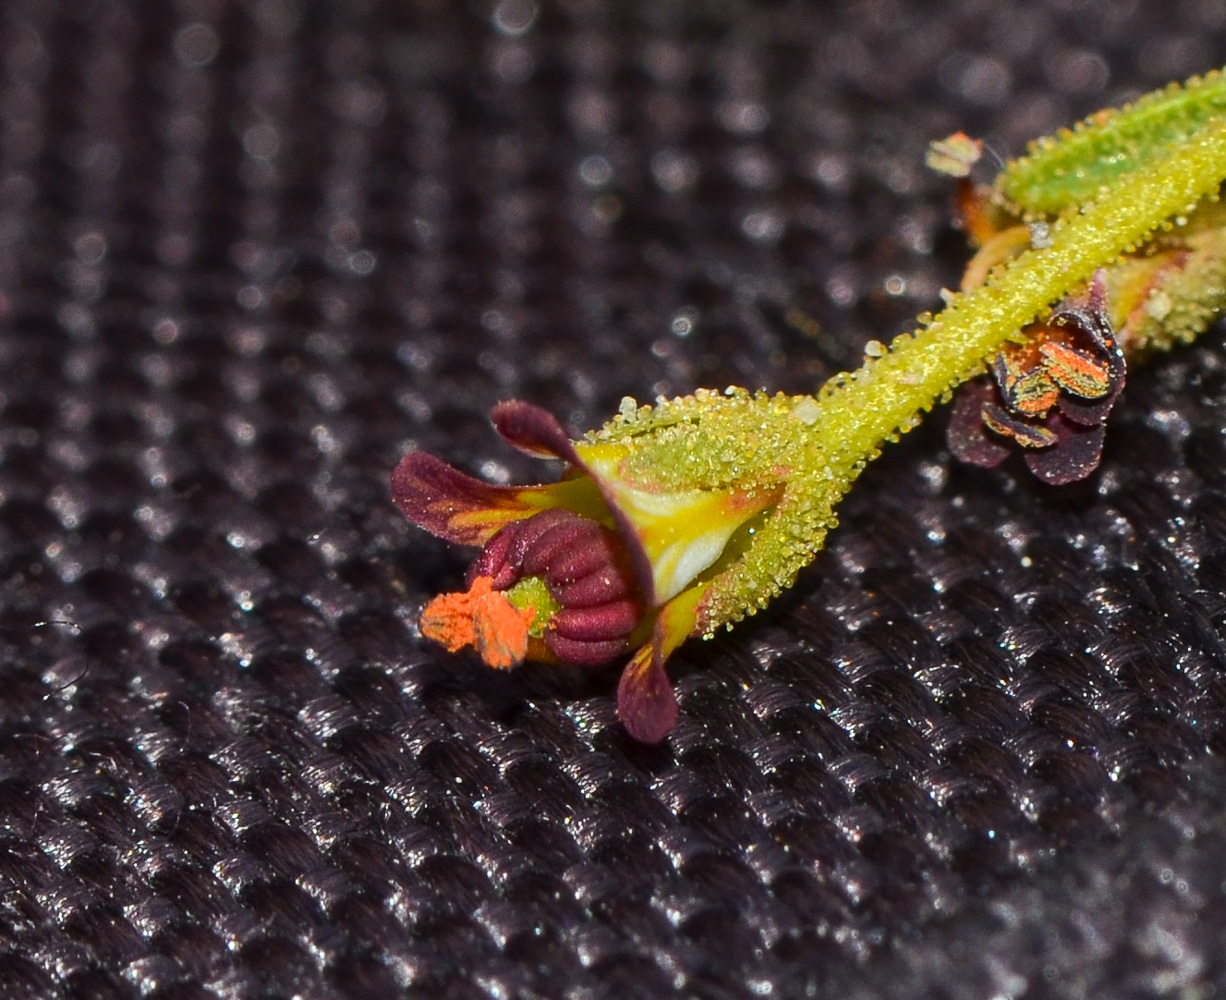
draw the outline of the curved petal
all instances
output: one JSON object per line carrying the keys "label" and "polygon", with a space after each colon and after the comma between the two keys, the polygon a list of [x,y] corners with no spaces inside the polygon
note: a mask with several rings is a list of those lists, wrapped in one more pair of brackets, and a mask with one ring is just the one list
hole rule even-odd
{"label": "curved petal", "polygon": [[983,409],[994,397],[995,393],[992,383],[985,378],[979,378],[963,384],[956,395],[947,430],[947,445],[954,456],[965,463],[987,468],[991,468],[1003,463],[1009,453],[1006,447],[988,437],[983,420]]}
{"label": "curved petal", "polygon": [[391,482],[393,500],[410,521],[428,532],[453,543],[476,546],[483,545],[507,523],[525,518],[545,509],[563,507],[580,512],[604,516],[604,501],[592,483],[583,478],[567,479],[552,484],[525,486],[497,486],[467,475],[428,453],[414,452],[404,457],[393,472]]}
{"label": "curved petal", "polygon": [[676,723],[678,707],[676,696],[663,664],[671,654],[694,630],[697,619],[697,607],[708,586],[703,584],[684,592],[662,608],[653,629],[651,640],[639,650],[623,670],[618,688],[617,713],[628,733],[635,739],[645,743],[660,743]]}
{"label": "curved petal", "polygon": [[674,691],[663,665],[665,659],[653,642],[641,648],[623,670],[618,688],[618,716],[631,737],[643,743],[653,744],[661,742],[676,724],[679,708]]}
{"label": "curved petal", "polygon": [[1113,331],[1105,306],[1105,273],[1100,269],[1090,282],[1085,300],[1067,301],[1055,309],[1049,322],[1053,325],[1072,328],[1083,335],[1102,359],[1106,368],[1106,389],[1099,397],[1087,400],[1062,396],[1058,407],[1069,421],[1088,427],[1105,422],[1117,398],[1125,386],[1127,369],[1126,360]]}
{"label": "curved petal", "polygon": [[1064,419],[1058,414],[1053,414],[1045,425],[1057,436],[1057,442],[1054,446],[1040,450],[1028,451],[1025,456],[1026,463],[1032,473],[1045,482],[1052,485],[1064,485],[1084,479],[1092,473],[1100,463],[1106,430],[1102,424],[1086,427]]}
{"label": "curved petal", "polygon": [[552,414],[542,408],[521,400],[507,400],[497,404],[491,412],[491,420],[497,432],[517,449],[535,457],[560,459],[572,465],[581,465],[571,439],[559,422]]}
{"label": "curved petal", "polygon": [[527,516],[533,509],[522,500],[522,491],[489,484],[460,472],[429,453],[416,452],[405,456],[397,466],[391,477],[393,501],[414,524],[435,535],[457,544],[481,545],[507,522]]}

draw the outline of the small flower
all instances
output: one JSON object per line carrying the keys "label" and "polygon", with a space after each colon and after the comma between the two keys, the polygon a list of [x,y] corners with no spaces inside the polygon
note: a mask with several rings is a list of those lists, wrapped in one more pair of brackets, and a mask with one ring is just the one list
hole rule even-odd
{"label": "small flower", "polygon": [[1004,348],[991,364],[991,375],[972,380],[960,387],[948,427],[947,442],[954,455],[967,463],[990,468],[1003,463],[1009,452],[999,439],[1011,439],[1024,450],[1026,464],[1039,479],[1058,486],[1086,478],[1100,464],[1106,420],[1126,380],[1126,363],[1106,313],[1104,282],[1101,272],[1091,281],[1086,299],[1069,299],[1053,310],[1046,321],[1028,326],[1026,342]]}
{"label": "small flower", "polygon": [[519,487],[495,486],[470,477],[426,453],[407,454],[392,475],[392,493],[397,506],[418,526],[451,542],[482,547],[467,573],[468,592],[438,596],[423,610],[421,633],[455,651],[471,645],[489,666],[506,670],[528,659],[598,668],[632,653],[618,688],[618,714],[632,736],[645,742],[659,742],[676,722],[677,702],[663,665],[667,657],[686,637],[709,628],[698,609],[712,581],[730,559],[729,543],[779,500],[783,486],[713,488],[709,483],[665,484],[633,466],[634,447],[602,441],[572,442],[552,415],[526,403],[513,401],[498,405],[491,416],[498,432],[521,451],[566,462],[564,477],[557,483]]}

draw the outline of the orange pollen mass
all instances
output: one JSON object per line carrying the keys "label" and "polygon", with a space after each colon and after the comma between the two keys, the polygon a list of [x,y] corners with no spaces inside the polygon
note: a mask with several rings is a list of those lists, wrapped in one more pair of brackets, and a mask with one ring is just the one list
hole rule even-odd
{"label": "orange pollen mass", "polygon": [[1098,398],[1107,394],[1111,387],[1109,365],[1105,362],[1057,342],[1042,344],[1040,350],[1047,362],[1051,377],[1059,386],[1084,398]]}
{"label": "orange pollen mass", "polygon": [[526,658],[529,637],[528,628],[534,616],[533,608],[517,609],[503,593],[492,588],[492,576],[478,576],[467,592],[439,595],[429,602],[421,614],[419,625],[422,635],[445,646],[449,652],[456,652],[471,644],[485,663],[492,668],[506,670],[518,665]]}

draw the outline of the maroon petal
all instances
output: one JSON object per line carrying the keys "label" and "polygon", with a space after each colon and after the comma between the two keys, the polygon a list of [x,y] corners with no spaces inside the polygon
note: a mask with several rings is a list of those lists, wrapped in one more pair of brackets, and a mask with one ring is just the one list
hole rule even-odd
{"label": "maroon petal", "polygon": [[[1025,461],[1033,473],[1044,481],[1058,486],[1088,477],[1100,462],[1104,437],[1104,424],[1126,381],[1126,362],[1115,338],[1105,306],[1105,281],[1101,270],[1094,275],[1084,299],[1067,299],[1053,310],[1046,324],[1069,331],[1070,338],[1060,341],[1062,354],[1040,347],[1051,367],[1050,379],[1060,388],[1054,404],[1041,422],[1028,410],[1023,412],[1017,388],[1028,375],[1012,375],[1002,353],[996,357],[993,368],[999,387],[1001,406],[993,401],[991,385],[969,383],[960,390],[947,433],[948,444],[956,456],[972,464],[993,465],[1004,459],[1005,448],[985,436],[984,427],[1024,445]],[[1079,359],[1093,364],[1100,371],[1088,373],[1090,384],[1096,387],[1105,367],[1106,383],[1102,397],[1077,397]]]}
{"label": "maroon petal", "polygon": [[559,458],[574,466],[581,464],[572,442],[564,429],[554,416],[544,409],[520,400],[509,400],[497,404],[491,412],[491,419],[497,432],[514,447],[532,456]]}
{"label": "maroon petal", "polygon": [[524,496],[540,488],[495,486],[462,473],[428,453],[416,452],[405,456],[393,472],[391,482],[393,500],[406,517],[419,527],[450,542],[466,545],[482,545],[507,523],[528,516],[535,508],[524,500]]}
{"label": "maroon petal", "polygon": [[1084,479],[1090,475],[1100,463],[1106,428],[1101,424],[1090,427],[1081,426],[1065,420],[1059,414],[1052,414],[1046,423],[1047,427],[1057,435],[1057,443],[1052,447],[1035,451],[1027,450],[1025,460],[1032,473],[1045,482],[1054,485],[1063,485]]}
{"label": "maroon petal", "polygon": [[[559,660],[579,666],[599,666],[627,652],[630,637],[643,619],[643,603],[622,552],[618,535],[608,527],[568,510],[554,508],[508,524],[488,541],[469,569],[468,582],[471,588],[479,577],[490,577],[494,590],[507,590],[525,576],[542,578],[559,607],[551,612],[548,629],[542,638],[547,650]],[[585,600],[581,607],[568,600],[572,592]],[[576,580],[577,571],[585,574]]]}
{"label": "maroon petal", "polygon": [[1057,409],[1069,420],[1086,427],[1100,425],[1104,423],[1113,407],[1118,391],[1113,391],[1108,397],[1094,404],[1087,404],[1062,396],[1057,405]]}
{"label": "maroon petal", "polygon": [[517,570],[522,570],[525,560],[531,558],[531,554],[541,541],[546,538],[560,525],[569,525],[578,515],[564,508],[550,508],[534,515],[530,518],[514,524],[507,529],[512,538],[511,546],[507,553],[507,559]]}
{"label": "maroon petal", "polygon": [[589,642],[628,638],[642,618],[642,608],[639,600],[625,599],[592,608],[563,608],[554,614],[549,627],[560,636],[575,640]]}
{"label": "maroon petal", "polygon": [[1063,393],[1057,407],[1069,420],[1087,427],[1103,423],[1125,385],[1127,367],[1126,360],[1115,338],[1105,306],[1105,283],[1103,273],[1100,268],[1090,283],[1086,301],[1066,301],[1054,310],[1049,321],[1052,326],[1070,327],[1087,339],[1096,351],[1107,362],[1109,389],[1105,396],[1097,400],[1082,402]]}
{"label": "maroon petal", "polygon": [[581,608],[591,607],[628,596],[634,590],[633,581],[623,572],[604,566],[591,574],[575,581],[566,583],[550,583],[551,592],[560,604],[566,607]]}
{"label": "maroon petal", "polygon": [[521,521],[514,521],[504,527],[487,542],[469,568],[466,574],[466,586],[472,587],[476,579],[483,576],[491,578],[491,587],[495,590],[505,590],[514,584],[520,576],[517,566],[510,558],[517,539],[517,528],[527,522]]}
{"label": "maroon petal", "polygon": [[548,630],[544,637],[544,643],[547,650],[560,661],[573,666],[586,667],[597,667],[604,666],[625,655],[628,649],[628,639],[607,640],[594,642],[571,639]]}
{"label": "maroon petal", "polygon": [[558,554],[549,565],[547,579],[551,586],[556,587],[572,584],[585,578],[608,566],[615,558],[614,553],[620,548],[620,543],[612,532],[604,531],[586,544]]}
{"label": "maroon petal", "polygon": [[618,715],[629,734],[635,739],[648,744],[660,743],[675,725],[678,715],[678,705],[672,685],[664,669],[663,658],[654,642],[639,651],[626,667],[619,682],[617,707]]}
{"label": "maroon petal", "polygon": [[635,580],[628,566],[619,535],[604,526],[566,510],[555,509],[542,512],[507,529],[516,534],[507,554],[507,561],[519,575],[542,576],[556,599],[565,607],[588,607],[621,599],[635,590]]}
{"label": "maroon petal", "polygon": [[1054,308],[1047,322],[1052,326],[1073,328],[1086,336],[1099,351],[1108,354],[1116,353],[1117,345],[1105,305],[1106,290],[1105,273],[1101,267],[1094,275],[1088,286],[1087,296],[1084,300],[1066,299]]}
{"label": "maroon petal", "polygon": [[607,551],[604,536],[608,531],[596,522],[559,509],[558,514],[568,516],[556,519],[531,535],[526,531],[516,551],[523,572],[527,575],[548,577],[554,561],[559,558],[565,558],[578,549],[596,545]]}
{"label": "maroon petal", "polygon": [[977,378],[962,385],[957,392],[947,430],[947,444],[954,456],[963,462],[982,467],[990,468],[1001,464],[1009,453],[1007,448],[989,438],[982,419],[983,407],[994,398],[994,385],[985,378]]}

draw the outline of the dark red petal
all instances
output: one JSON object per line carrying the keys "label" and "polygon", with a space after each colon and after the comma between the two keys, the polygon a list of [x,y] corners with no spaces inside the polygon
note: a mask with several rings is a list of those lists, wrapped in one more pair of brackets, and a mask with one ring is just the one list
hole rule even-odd
{"label": "dark red petal", "polygon": [[601,641],[628,637],[642,618],[641,603],[632,598],[608,603],[594,608],[563,608],[554,614],[549,627],[561,637],[587,642]]}
{"label": "dark red petal", "polygon": [[546,578],[551,587],[568,585],[580,580],[609,565],[621,545],[613,534],[605,529],[593,534],[581,543],[568,550],[558,553],[550,563]]}
{"label": "dark red petal", "polygon": [[594,538],[599,539],[601,528],[597,523],[572,514],[568,519],[550,524],[529,541],[517,547],[521,570],[526,575],[547,577],[555,559],[566,557],[573,549],[590,546]]}
{"label": "dark red petal", "polygon": [[491,412],[491,419],[497,432],[516,448],[533,456],[559,458],[573,465],[581,464],[569,436],[554,416],[544,409],[520,400],[509,400],[497,404]]}
{"label": "dark red petal", "polygon": [[1045,482],[1054,485],[1064,485],[1088,477],[1100,463],[1106,429],[1101,424],[1091,427],[1082,427],[1064,420],[1058,414],[1053,414],[1046,424],[1058,437],[1058,443],[1051,448],[1035,451],[1026,451],[1025,460],[1032,473]]}
{"label": "dark red petal", "polygon": [[510,560],[518,533],[516,528],[527,522],[515,521],[503,528],[491,539],[485,545],[466,573],[466,583],[470,588],[478,577],[485,576],[492,578],[491,588],[495,590],[506,590],[518,580],[520,575],[517,565]]}
{"label": "dark red petal", "polygon": [[630,735],[635,739],[648,744],[660,743],[677,723],[678,704],[670,681],[664,669],[663,658],[656,652],[654,643],[639,651],[623,671],[618,688],[618,715]]}
{"label": "dark red petal", "polygon": [[559,549],[554,546],[554,534],[542,541],[549,544],[552,552],[543,573],[550,591],[558,602],[565,607],[586,608],[613,603],[636,592],[636,578],[630,567],[619,534],[594,522],[586,521],[583,534],[576,533],[568,539],[566,547]]}
{"label": "dark red petal", "polygon": [[539,543],[541,539],[548,535],[559,525],[567,525],[577,517],[573,512],[560,508],[549,508],[515,524],[512,544],[507,556],[510,563],[518,570],[522,570],[525,558]]}
{"label": "dark red petal", "polygon": [[965,463],[990,468],[1001,464],[1009,453],[1007,448],[989,438],[982,419],[983,406],[994,397],[994,385],[985,378],[977,378],[962,385],[957,392],[947,430],[947,444],[954,456]]}
{"label": "dark red petal", "polygon": [[[620,536],[596,522],[564,509],[549,509],[510,526],[505,531],[511,540],[504,559],[517,578],[522,575],[543,577],[551,592],[562,606],[586,607],[618,600],[630,594],[635,588],[634,576],[626,565]],[[486,565],[484,552],[477,562],[478,574],[497,575],[498,559]],[[501,535],[486,547],[490,549],[501,542]]]}
{"label": "dark red petal", "polygon": [[1005,351],[1001,349],[990,362],[990,370],[992,378],[1001,393],[1006,393],[1012,377],[1009,368],[1009,363]]}
{"label": "dark red petal", "polygon": [[634,589],[634,581],[627,572],[622,571],[616,566],[605,565],[595,572],[573,582],[560,584],[550,583],[549,588],[556,600],[565,607],[582,608],[591,607],[628,596]]}
{"label": "dark red petal", "polygon": [[468,545],[482,545],[508,522],[527,516],[534,508],[523,502],[522,493],[533,488],[495,486],[462,473],[429,453],[417,452],[404,456],[391,476],[392,498],[405,516],[420,528],[454,543]]}
{"label": "dark red petal", "polygon": [[1100,463],[1104,437],[1103,425],[1126,380],[1126,362],[1116,340],[1105,307],[1106,286],[1102,269],[1093,276],[1085,299],[1067,299],[1054,308],[1046,324],[1070,331],[1070,340],[1062,342],[1070,359],[1105,363],[1107,388],[1101,399],[1078,398],[1065,380],[1053,379],[1060,389],[1056,403],[1041,423],[1024,409],[1018,387],[1027,374],[1011,375],[1002,351],[993,364],[1004,408],[993,402],[991,384],[977,387],[972,381],[960,389],[946,438],[954,455],[973,464],[994,465],[1003,460],[1006,450],[984,434],[984,425],[1023,444],[1026,464],[1038,478],[1055,486],[1087,478]]}
{"label": "dark red petal", "polygon": [[1095,404],[1083,404],[1063,395],[1056,406],[1061,414],[1073,422],[1085,427],[1089,427],[1103,424],[1109,415],[1118,394],[1118,389],[1103,400]]}
{"label": "dark red petal", "polygon": [[628,649],[627,639],[608,640],[593,642],[572,639],[559,635],[551,630],[545,633],[544,642],[546,649],[561,662],[574,666],[587,667],[596,667],[603,666],[625,655]]}

